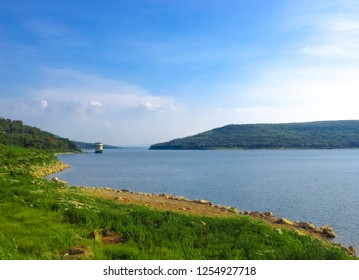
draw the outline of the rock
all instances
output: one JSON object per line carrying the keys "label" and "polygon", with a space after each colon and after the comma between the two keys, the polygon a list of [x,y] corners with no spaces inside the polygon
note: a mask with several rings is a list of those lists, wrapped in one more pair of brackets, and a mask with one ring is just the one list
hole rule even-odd
{"label": "rock", "polygon": [[115,201],[116,200],[120,202],[126,202],[130,201],[130,199],[126,197],[122,197],[119,196],[115,197]]}
{"label": "rock", "polygon": [[114,244],[123,243],[126,241],[125,240],[121,235],[116,233],[110,229],[109,228],[105,228],[103,229],[98,229],[91,232],[88,237],[90,239],[94,239],[98,242],[102,243],[103,244]]}
{"label": "rock", "polygon": [[293,222],[285,218],[280,218],[279,221],[279,223],[287,225],[293,225]]}
{"label": "rock", "polygon": [[262,214],[266,217],[272,217],[273,215],[273,213],[271,212],[265,212]]}
{"label": "rock", "polygon": [[193,202],[199,204],[211,206],[213,206],[213,202],[207,201],[203,199],[196,199],[191,202]]}
{"label": "rock", "polygon": [[209,203],[205,200],[203,199],[197,199],[192,201],[198,204],[204,204],[202,205]]}
{"label": "rock", "polygon": [[276,217],[277,216],[273,216],[269,217],[266,217],[266,220],[273,223],[279,223],[280,218]]}
{"label": "rock", "polygon": [[322,231],[322,235],[325,237],[330,238],[334,238],[336,237],[336,233],[334,232],[333,228],[329,227],[331,226],[326,225],[322,227],[321,226]]}
{"label": "rock", "polygon": [[303,222],[296,222],[293,224],[297,227],[302,228],[308,230],[313,230],[313,232],[316,228],[314,224],[313,223]]}
{"label": "rock", "polygon": [[82,260],[91,259],[93,256],[93,254],[90,249],[84,246],[78,246],[65,250],[62,255],[62,259],[67,260]]}
{"label": "rock", "polygon": [[170,194],[161,194],[158,196],[168,199],[169,199],[173,196]]}
{"label": "rock", "polygon": [[316,227],[314,230],[314,232],[318,234],[322,234],[323,233],[323,229],[321,228]]}
{"label": "rock", "polygon": [[347,250],[349,254],[354,256],[356,253],[356,248],[353,246],[349,246]]}
{"label": "rock", "polygon": [[51,179],[51,183],[52,182],[58,183],[59,181],[58,177],[55,177]]}
{"label": "rock", "polygon": [[262,213],[261,213],[258,211],[249,211],[249,215],[254,217],[258,218],[262,217]]}
{"label": "rock", "polygon": [[238,214],[239,212],[239,210],[238,209],[234,207],[230,207],[230,209],[228,211],[232,213]]}
{"label": "rock", "polygon": [[94,239],[98,242],[101,242],[102,237],[102,233],[101,230],[95,230],[93,231],[89,234],[88,239]]}
{"label": "rock", "polygon": [[169,199],[171,199],[179,201],[190,201],[188,199],[183,196],[174,196]]}
{"label": "rock", "polygon": [[58,184],[65,185],[67,184],[67,182],[63,180],[61,180],[57,177],[55,177],[50,180],[50,181]]}

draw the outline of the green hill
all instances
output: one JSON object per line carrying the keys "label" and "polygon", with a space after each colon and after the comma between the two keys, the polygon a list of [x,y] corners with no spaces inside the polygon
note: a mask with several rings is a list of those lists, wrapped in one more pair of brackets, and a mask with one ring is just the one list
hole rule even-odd
{"label": "green hill", "polygon": [[13,146],[29,148],[33,148],[45,150],[58,151],[63,151],[78,150],[77,146],[71,141],[69,139],[60,137],[53,134],[32,126],[24,125],[22,121],[0,118],[0,144],[9,146]]}
{"label": "green hill", "polygon": [[330,149],[359,148],[359,121],[353,120],[345,121],[327,121],[300,123],[272,124],[257,124],[229,125],[211,130],[192,136],[173,140],[168,142],[155,144],[150,147],[150,149],[166,149],[189,150],[226,149]]}

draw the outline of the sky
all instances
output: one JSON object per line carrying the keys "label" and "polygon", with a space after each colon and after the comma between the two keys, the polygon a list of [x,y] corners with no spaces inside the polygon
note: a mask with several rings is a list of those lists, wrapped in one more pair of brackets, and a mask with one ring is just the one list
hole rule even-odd
{"label": "sky", "polygon": [[219,1],[207,0],[114,0],[98,1],[72,0],[52,1],[0,0],[0,117],[21,120],[25,123],[73,140],[96,142],[122,146],[145,146],[191,135],[229,124],[303,122],[309,121],[359,119],[359,2],[354,0],[223,0]]}

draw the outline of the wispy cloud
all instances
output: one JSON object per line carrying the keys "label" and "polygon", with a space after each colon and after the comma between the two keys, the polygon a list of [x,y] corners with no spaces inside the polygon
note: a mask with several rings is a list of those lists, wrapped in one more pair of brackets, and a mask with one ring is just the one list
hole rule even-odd
{"label": "wispy cloud", "polygon": [[32,19],[24,23],[24,28],[25,28],[36,37],[41,39],[42,41],[41,43],[49,44],[54,46],[79,47],[84,47],[89,45],[89,43],[80,32],[76,31],[76,29],[67,26],[63,23],[45,19],[39,18],[35,18],[37,19]]}
{"label": "wispy cloud", "polygon": [[[181,109],[182,105],[172,97],[154,95],[140,87],[92,74],[84,73],[68,69],[43,69],[45,81],[40,89],[31,89],[26,96],[8,99],[0,104],[0,110],[6,115],[14,119],[23,119],[27,116],[34,121],[36,125],[68,137],[80,137],[84,140],[96,138],[95,134],[103,130],[114,129],[119,136],[122,132],[128,134],[120,140],[133,144],[142,143],[150,144],[148,139],[155,138],[158,134],[167,132],[162,128],[167,127],[167,119],[172,119],[171,115],[175,114]],[[138,136],[148,130],[146,140],[136,139],[143,142],[136,142],[134,135]],[[111,144],[110,138],[116,139],[115,136],[109,137],[113,133],[109,130],[105,140]],[[157,128],[150,129],[152,121],[158,124]]]}

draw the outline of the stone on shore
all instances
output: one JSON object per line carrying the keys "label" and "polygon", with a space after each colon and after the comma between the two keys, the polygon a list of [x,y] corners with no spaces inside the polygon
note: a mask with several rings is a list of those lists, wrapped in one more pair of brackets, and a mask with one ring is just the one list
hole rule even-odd
{"label": "stone on shore", "polygon": [[333,228],[329,227],[331,226],[326,225],[320,228],[321,230],[322,228],[322,236],[329,238],[334,238],[336,237],[336,233],[334,232]]}
{"label": "stone on shore", "polygon": [[262,214],[266,217],[272,217],[273,215],[273,213],[268,211],[269,212],[265,212]]}
{"label": "stone on shore", "polygon": [[356,248],[353,246],[349,246],[347,250],[347,251],[349,254],[354,256],[356,253]]}
{"label": "stone on shore", "polygon": [[296,222],[293,224],[297,227],[308,230],[313,230],[313,232],[316,228],[314,224],[313,223],[305,222]]}
{"label": "stone on shore", "polygon": [[279,223],[287,225],[293,225],[293,222],[285,218],[280,218],[279,221]]}
{"label": "stone on shore", "polygon": [[50,180],[51,182],[63,185],[65,185],[68,183],[66,181],[62,180],[61,180],[57,177],[55,177]]}

